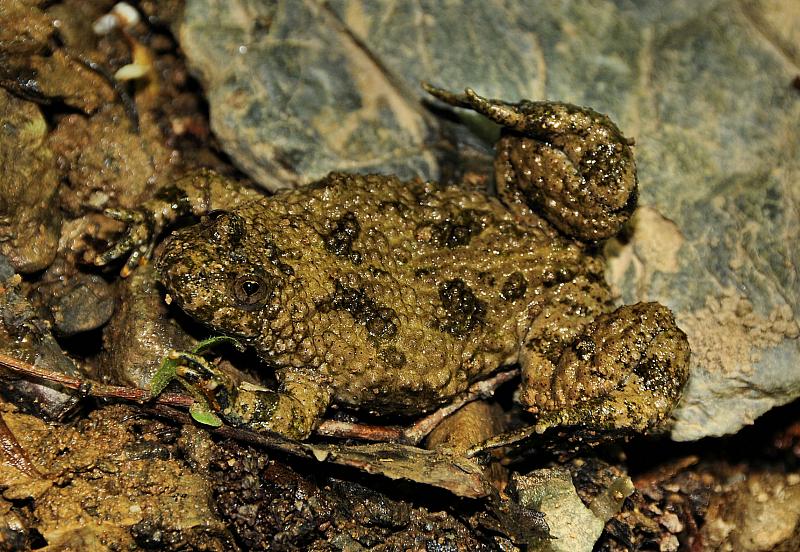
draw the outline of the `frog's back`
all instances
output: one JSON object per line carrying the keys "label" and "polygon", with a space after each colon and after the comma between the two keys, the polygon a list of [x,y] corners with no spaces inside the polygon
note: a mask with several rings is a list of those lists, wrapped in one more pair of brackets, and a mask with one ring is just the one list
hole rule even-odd
{"label": "frog's back", "polygon": [[329,383],[338,402],[403,412],[433,407],[466,388],[470,382],[517,358],[531,306],[541,300],[544,283],[584,269],[582,250],[547,231],[520,227],[497,200],[481,193],[465,191],[419,181],[402,182],[393,177],[333,174],[312,186],[277,195],[242,210],[253,229],[291,268],[291,277],[281,289],[282,314],[267,322],[260,345],[261,351],[286,370],[314,370]]}

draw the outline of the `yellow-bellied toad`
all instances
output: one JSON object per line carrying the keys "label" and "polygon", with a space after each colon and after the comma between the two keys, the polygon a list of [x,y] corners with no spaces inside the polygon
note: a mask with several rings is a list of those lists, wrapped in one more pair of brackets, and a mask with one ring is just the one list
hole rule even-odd
{"label": "yellow-bellied toad", "polygon": [[[646,428],[663,420],[677,400],[687,377],[688,343],[666,307],[648,302],[612,311],[596,242],[617,233],[636,205],[635,163],[627,140],[607,117],[585,108],[551,102],[506,103],[431,89],[441,100],[477,110],[504,126],[496,163],[500,198],[422,181],[403,182],[391,176],[334,173],[306,187],[268,197],[237,195],[231,183],[207,171],[183,179],[139,212],[130,232],[146,237],[180,213],[204,214],[217,207],[199,224],[172,233],[155,264],[168,293],[181,308],[216,331],[242,339],[273,365],[281,385],[278,392],[221,389],[219,403],[228,420],[300,438],[307,436],[332,402],[384,413],[420,413],[440,405],[501,366],[520,362],[524,373],[520,399],[532,412],[564,411],[563,421],[590,422],[597,426]],[[120,255],[129,244],[121,244],[101,260]],[[148,255],[150,246],[145,242],[133,255]]]}

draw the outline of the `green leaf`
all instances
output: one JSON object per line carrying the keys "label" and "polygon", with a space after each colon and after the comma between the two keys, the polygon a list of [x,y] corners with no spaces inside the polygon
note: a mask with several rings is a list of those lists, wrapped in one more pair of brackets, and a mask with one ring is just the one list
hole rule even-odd
{"label": "green leaf", "polygon": [[165,356],[162,360],[160,367],[154,375],[150,382],[150,394],[151,398],[154,398],[161,394],[163,391],[172,380],[178,377],[176,372],[178,365],[178,361],[167,356]]}
{"label": "green leaf", "polygon": [[209,409],[208,405],[200,402],[193,402],[189,408],[189,412],[193,419],[198,423],[212,427],[219,427],[223,425],[222,419]]}

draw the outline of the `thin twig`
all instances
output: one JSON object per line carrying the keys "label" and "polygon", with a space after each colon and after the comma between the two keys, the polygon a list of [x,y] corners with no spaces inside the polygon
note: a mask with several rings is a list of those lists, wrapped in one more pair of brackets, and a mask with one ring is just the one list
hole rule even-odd
{"label": "thin twig", "polygon": [[420,442],[444,419],[468,403],[481,398],[488,398],[492,396],[497,388],[518,375],[518,369],[499,373],[492,377],[475,383],[467,391],[452,402],[405,428],[390,426],[379,426],[330,420],[323,421],[315,432],[320,436],[343,438],[354,438],[371,441],[391,441],[407,444],[416,445]]}
{"label": "thin twig", "polygon": [[[445,418],[466,404],[475,400],[492,396],[497,388],[518,375],[518,370],[510,370],[473,384],[465,393],[448,405],[419,420],[407,428],[351,423],[332,420],[324,420],[315,432],[324,437],[353,438],[378,442],[395,442],[416,445]],[[113,398],[141,403],[151,401],[157,404],[182,407],[189,407],[195,401],[191,396],[164,392],[154,399],[149,390],[122,386],[109,385],[56,372],[38,367],[0,352],[0,364],[20,375],[58,384],[68,389],[74,390],[83,397]]]}
{"label": "thin twig", "polygon": [[121,386],[109,385],[87,379],[83,379],[58,372],[41,368],[0,352],[0,364],[16,373],[24,376],[58,384],[64,387],[78,392],[82,397],[113,398],[138,402],[153,401],[160,404],[185,407],[190,406],[195,400],[190,396],[172,393],[164,393],[155,398],[151,397],[150,390]]}
{"label": "thin twig", "polygon": [[419,420],[403,432],[403,442],[410,444],[417,444],[429,434],[442,420],[470,402],[480,399],[490,398],[501,385],[516,377],[519,373],[518,369],[498,373],[490,378],[476,382],[465,393],[448,405]]}
{"label": "thin twig", "polygon": [[339,421],[335,420],[324,420],[316,430],[315,433],[321,436],[339,438],[351,438],[369,441],[384,441],[397,442],[403,439],[404,429],[396,426],[382,426]]}
{"label": "thin twig", "polygon": [[658,485],[684,471],[688,468],[698,463],[700,459],[697,455],[689,455],[682,458],[677,459],[660,466],[653,470],[637,476],[634,480],[635,487],[640,490],[650,486]]}

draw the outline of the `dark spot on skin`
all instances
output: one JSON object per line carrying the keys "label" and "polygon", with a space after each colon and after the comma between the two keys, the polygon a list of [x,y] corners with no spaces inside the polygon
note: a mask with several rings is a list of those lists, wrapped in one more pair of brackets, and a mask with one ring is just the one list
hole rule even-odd
{"label": "dark spot on skin", "polygon": [[653,375],[657,374],[659,370],[653,369],[657,367],[651,358],[637,363],[633,367],[632,371],[645,383],[644,387],[647,388],[647,384],[654,381]]}
{"label": "dark spot on skin", "polygon": [[488,287],[494,287],[496,283],[495,276],[491,273],[487,271],[482,271],[477,274],[477,276],[481,284]]}
{"label": "dark spot on skin", "polygon": [[264,240],[264,245],[262,249],[263,254],[266,258],[268,260],[285,275],[290,276],[294,275],[294,271],[293,267],[283,262],[282,258],[285,254],[274,242],[269,235]]}
{"label": "dark spot on skin", "polygon": [[380,268],[375,266],[369,266],[367,269],[370,274],[373,278],[389,277],[391,275],[389,271]]}
{"label": "dark spot on skin", "polygon": [[605,284],[605,276],[600,272],[589,271],[585,273],[586,280],[591,283],[596,283]]}
{"label": "dark spot on skin", "polygon": [[380,212],[383,212],[393,210],[399,213],[405,213],[408,209],[406,205],[398,201],[381,201],[378,206]]}
{"label": "dark spot on skin", "polygon": [[177,213],[184,214],[191,212],[191,204],[188,196],[184,190],[176,186],[166,186],[154,194],[154,199],[166,202],[170,204],[170,208]]}
{"label": "dark spot on skin", "polygon": [[434,223],[430,225],[431,231],[429,243],[437,247],[442,247],[453,248],[469,244],[473,236],[480,234],[483,229],[483,223],[476,217],[477,213],[472,210],[464,210],[459,212],[451,218],[443,221]]}
{"label": "dark spot on skin", "polygon": [[332,296],[318,305],[320,312],[325,312],[329,310],[343,310],[349,313],[358,322],[364,325],[371,337],[379,340],[390,339],[396,335],[399,324],[399,320],[394,310],[388,307],[381,305],[368,296],[364,290],[347,287],[339,281],[335,281],[336,288]]}
{"label": "dark spot on skin", "polygon": [[379,351],[379,357],[388,365],[393,368],[398,369],[404,366],[406,362],[406,358],[404,354],[393,346],[390,346]]}
{"label": "dark spot on skin", "polygon": [[501,297],[507,301],[512,301],[524,297],[527,290],[527,281],[521,272],[515,272],[509,276],[507,280],[504,283],[501,292]]}
{"label": "dark spot on skin", "polygon": [[574,267],[570,267],[560,266],[556,272],[556,278],[559,283],[565,283],[571,281],[576,275]]}
{"label": "dark spot on skin", "polygon": [[663,394],[672,400],[677,400],[681,393],[683,387],[681,381],[674,376],[677,370],[671,366],[673,360],[668,356],[660,361],[657,357],[651,357],[636,363],[632,370],[640,379],[642,388]]}
{"label": "dark spot on skin", "polygon": [[476,297],[472,290],[460,279],[453,279],[439,285],[439,294],[446,316],[443,320],[439,320],[439,328],[458,337],[463,337],[469,334],[475,327],[484,323],[486,308],[485,303]]}
{"label": "dark spot on skin", "polygon": [[542,282],[545,287],[549,287],[560,284],[572,281],[576,274],[573,267],[557,266],[544,272]]}
{"label": "dark spot on skin", "polygon": [[335,255],[347,258],[354,264],[360,264],[362,260],[361,253],[353,250],[353,242],[357,239],[360,232],[360,226],[354,213],[348,212],[336,221],[330,233],[326,235],[322,236],[326,249]]}
{"label": "dark spot on skin", "polygon": [[226,243],[231,246],[235,246],[239,244],[245,236],[246,230],[245,222],[243,218],[233,213],[224,211],[215,213],[215,218],[208,221],[206,227],[210,232],[210,239],[219,243]]}
{"label": "dark spot on skin", "polygon": [[572,346],[578,357],[582,360],[587,362],[591,360],[595,353],[595,344],[593,340],[588,337],[583,336],[576,339]]}

